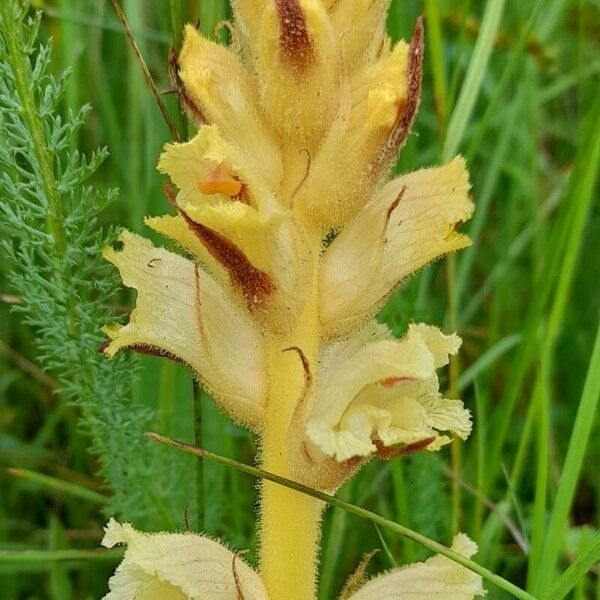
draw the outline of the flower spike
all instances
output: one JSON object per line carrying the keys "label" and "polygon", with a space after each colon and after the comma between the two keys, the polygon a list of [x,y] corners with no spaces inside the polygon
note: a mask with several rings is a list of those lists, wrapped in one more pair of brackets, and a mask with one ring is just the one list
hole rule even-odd
{"label": "flower spike", "polygon": [[[391,43],[384,30],[391,0],[233,0],[232,44],[227,48],[206,38],[194,26],[186,26],[181,52],[168,58],[172,84],[199,130],[186,143],[166,143],[157,168],[166,177],[165,192],[175,213],[146,219],[146,224],[177,244],[183,255],[172,253],[126,231],[121,234],[122,249],[107,248],[103,255],[119,269],[125,285],[137,290],[137,303],[126,325],[109,325],[105,330],[110,339],[103,351],[110,357],[123,348],[172,358],[188,365],[225,413],[257,434],[262,469],[332,493],[369,460],[438,450],[456,436],[464,440],[471,432],[471,416],[460,400],[445,398],[440,391],[437,373],[459,349],[461,338],[425,324],[412,324],[400,340],[372,319],[395,288],[426,263],[470,244],[467,236],[457,231],[473,212],[466,163],[460,156],[440,167],[424,169],[385,181],[413,126],[420,103],[424,46],[423,20],[418,18],[411,41]],[[111,600],[223,598],[312,600],[315,596],[322,502],[266,481],[260,489],[260,577],[220,545],[199,536],[140,535],[127,526],[108,525],[106,543],[129,542],[125,559],[112,582]],[[400,569],[347,593],[355,600],[439,597],[466,600],[481,594],[480,579],[437,556],[424,563]],[[466,555],[474,550],[465,537],[458,537],[456,550]],[[177,552],[179,544],[190,556]]]}

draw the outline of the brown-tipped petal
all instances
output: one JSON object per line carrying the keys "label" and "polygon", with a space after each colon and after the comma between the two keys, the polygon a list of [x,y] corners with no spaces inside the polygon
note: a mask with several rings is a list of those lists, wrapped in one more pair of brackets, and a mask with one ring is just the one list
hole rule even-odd
{"label": "brown-tipped petal", "polygon": [[329,18],[320,0],[272,0],[265,9],[260,32],[260,45],[255,64],[263,112],[278,133],[285,140],[284,165],[291,160],[296,162],[299,148],[305,147],[314,152],[336,109],[339,73],[339,57],[336,37]]}
{"label": "brown-tipped petal", "polygon": [[168,65],[169,77],[172,88],[177,94],[181,103],[191,120],[199,126],[208,122],[199,103],[194,100],[187,92],[183,84],[179,75],[178,56],[176,51],[172,45],[169,52]]}
{"label": "brown-tipped petal", "polygon": [[256,177],[261,178],[266,186],[275,186],[280,179],[282,170],[280,150],[262,119],[262,112],[259,106],[256,84],[251,74],[238,56],[231,50],[205,38],[194,28],[188,25],[185,29],[184,45],[178,59],[179,76],[183,85],[184,100],[197,111],[202,123],[216,124],[225,141],[235,146],[236,151]]}
{"label": "brown-tipped petal", "polygon": [[410,44],[407,77],[407,93],[405,101],[398,108],[397,117],[389,137],[377,154],[371,166],[371,172],[374,178],[384,175],[392,165],[401,149],[405,143],[417,114],[421,98],[421,92],[423,68],[424,46],[424,33],[423,18],[418,17],[414,33]]}
{"label": "brown-tipped petal", "polygon": [[386,144],[398,116],[398,106],[404,106],[407,100],[408,45],[401,40],[385,56],[366,67],[343,83],[338,113],[313,157],[308,175],[294,200],[294,209],[322,232],[341,227],[357,214],[371,196],[378,182],[373,173],[373,162],[382,146]]}
{"label": "brown-tipped petal", "polygon": [[213,257],[229,271],[233,285],[238,288],[245,300],[250,311],[267,309],[269,300],[274,290],[274,284],[268,274],[254,267],[242,251],[223,236],[208,227],[192,220],[183,211],[179,211],[189,228],[205,246]]}
{"label": "brown-tipped petal", "polygon": [[165,192],[169,201],[179,213],[179,220],[171,218],[153,219],[149,222],[153,227],[175,240],[195,255],[221,283],[224,269],[228,274],[231,286],[239,292],[254,315],[270,330],[289,328],[300,311],[307,292],[307,270],[313,266],[310,260],[311,247],[306,246],[304,233],[288,212],[282,209],[271,190],[274,182],[265,180],[240,153],[236,145],[225,140],[216,126],[204,126],[194,139],[184,144],[167,144],[157,167],[160,171],[169,175],[173,183],[179,188],[177,194],[167,185]]}

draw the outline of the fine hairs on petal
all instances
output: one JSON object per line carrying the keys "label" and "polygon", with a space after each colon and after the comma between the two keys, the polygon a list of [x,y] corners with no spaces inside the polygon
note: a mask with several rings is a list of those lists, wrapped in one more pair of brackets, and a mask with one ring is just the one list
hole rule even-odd
{"label": "fine hairs on petal", "polygon": [[109,582],[110,592],[105,596],[105,600],[133,600],[144,597],[165,600],[229,600],[242,594],[245,600],[267,600],[268,596],[260,577],[237,555],[215,540],[192,533],[141,533],[128,524],[122,525],[111,519],[105,529],[106,533],[102,544],[109,547],[119,544],[126,545],[125,555],[115,574]]}
{"label": "fine hairs on petal", "polygon": [[[441,555],[437,555],[423,562],[407,565],[378,576],[368,582],[360,589],[347,600],[420,600],[438,598],[445,600],[472,600],[477,597],[483,597],[487,592],[482,588],[482,577],[459,564]],[[477,550],[477,545],[464,534],[460,533],[453,539],[452,550],[467,558],[471,557]]]}

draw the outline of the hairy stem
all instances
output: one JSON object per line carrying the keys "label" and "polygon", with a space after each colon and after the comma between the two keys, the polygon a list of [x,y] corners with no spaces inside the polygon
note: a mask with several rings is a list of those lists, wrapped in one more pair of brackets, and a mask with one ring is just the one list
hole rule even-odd
{"label": "hairy stem", "polygon": [[[317,564],[323,503],[319,500],[264,480],[262,484],[260,508],[260,560],[261,574],[269,593],[270,600],[311,600],[315,597]],[[297,403],[302,399],[305,389],[305,371],[297,352],[285,350],[291,347],[301,348],[310,365],[315,365],[319,339],[317,304],[316,297],[310,301],[295,331],[289,336],[270,339],[268,355],[269,388],[261,450],[261,468],[287,478],[295,479],[290,462],[288,447],[289,428]]]}

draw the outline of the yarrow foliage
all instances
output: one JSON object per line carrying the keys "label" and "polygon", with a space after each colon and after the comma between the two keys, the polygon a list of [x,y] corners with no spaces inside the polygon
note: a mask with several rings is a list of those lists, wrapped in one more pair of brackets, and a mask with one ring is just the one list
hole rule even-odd
{"label": "yarrow foliage", "polygon": [[[460,348],[460,338],[425,324],[413,324],[400,341],[373,318],[397,285],[431,260],[468,245],[468,238],[456,230],[473,212],[465,161],[459,157],[440,167],[425,169],[387,181],[388,173],[409,133],[419,107],[424,45],[423,23],[418,21],[411,41],[392,45],[384,34],[388,0],[234,0],[233,45],[228,49],[205,38],[188,25],[181,54],[171,59],[172,83],[199,130],[190,142],[167,144],[158,164],[174,214],[147,219],[148,226],[179,244],[182,255],[155,246],[142,237],[123,231],[121,249],[107,248],[103,255],[119,269],[125,285],[137,290],[137,304],[127,325],[107,325],[108,357],[125,348],[164,355],[187,364],[233,421],[251,428],[260,439],[262,468],[323,490],[334,491],[367,461],[421,450],[437,451],[455,435],[465,439],[471,431],[471,417],[460,401],[443,398],[436,374]],[[143,536],[113,522],[107,530],[106,544],[129,543],[126,559],[113,579],[110,599],[134,599],[140,586],[155,585],[171,598],[230,597],[236,590],[241,598],[312,598],[322,505],[266,482],[261,496],[261,579],[226,549],[210,550],[214,542],[198,536]],[[438,556],[424,564],[396,571],[363,587],[350,598],[390,598],[391,589],[405,589],[402,596],[471,598],[482,593],[480,578]],[[461,535],[455,541],[457,551],[470,556],[475,546]],[[193,567],[180,564],[184,556],[194,556]]]}
{"label": "yarrow foliage", "polygon": [[112,512],[135,518],[141,510],[142,481],[150,476],[144,457],[141,434],[151,415],[147,408],[131,402],[134,362],[125,355],[110,365],[97,351],[103,339],[99,325],[110,317],[109,305],[118,289],[106,264],[100,258],[101,248],[115,235],[101,232],[98,221],[99,215],[115,196],[115,190],[102,191],[87,182],[108,155],[104,148],[88,157],[72,149],[74,140],[89,111],[87,106],[66,118],[60,117],[60,106],[67,84],[67,75],[57,80],[49,72],[52,44],[38,45],[37,39],[40,17],[29,18],[25,4],[7,0],[0,7],[0,191],[0,228],[2,243],[2,259],[8,264],[10,281],[19,301],[14,307],[35,330],[42,364],[58,381],[60,399],[80,406],[85,434],[91,438],[91,451],[100,457],[101,472],[114,492],[110,506]]}

